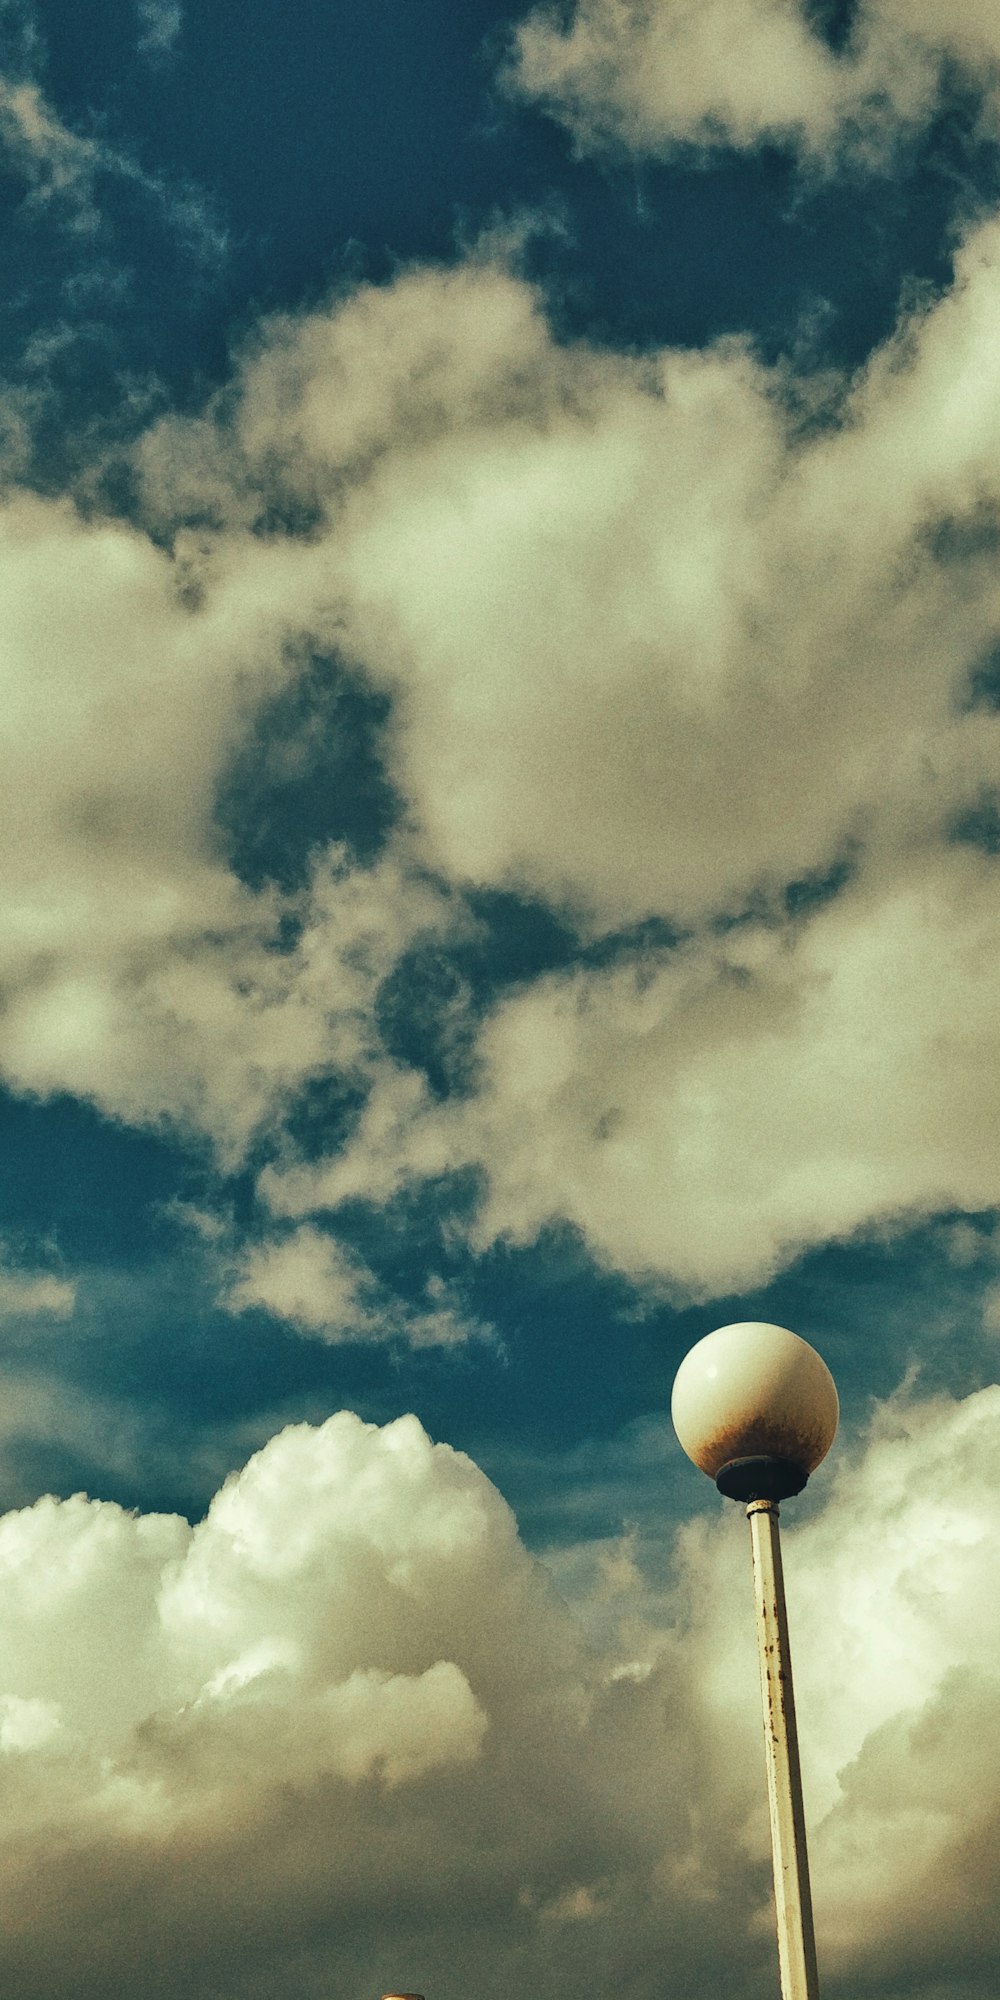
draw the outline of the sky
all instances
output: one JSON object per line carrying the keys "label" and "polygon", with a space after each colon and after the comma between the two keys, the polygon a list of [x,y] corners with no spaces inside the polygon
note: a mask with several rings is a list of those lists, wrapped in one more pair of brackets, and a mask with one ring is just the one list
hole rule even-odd
{"label": "sky", "polygon": [[770,1998],[777,1982],[745,1522],[683,1458],[668,1417],[680,1357],[713,1326],[764,1318],[812,1340],[839,1383],[840,1439],[783,1519],[821,1973],[828,2000],[985,2000],[994,1988],[1000,1894],[1000,1153],[1000,15],[988,0],[301,0],[0,0],[0,1122],[0,1990],[15,2000],[371,2000],[393,1987],[435,2000]]}

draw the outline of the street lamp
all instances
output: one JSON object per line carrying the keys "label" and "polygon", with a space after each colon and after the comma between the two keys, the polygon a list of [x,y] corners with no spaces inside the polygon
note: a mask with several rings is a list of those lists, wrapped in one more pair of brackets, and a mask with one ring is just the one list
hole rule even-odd
{"label": "street lamp", "polygon": [[770,1815],[781,1991],[784,2000],[818,2000],[818,1981],[779,1528],[779,1502],[800,1492],[833,1443],[839,1416],[837,1392],[829,1369],[815,1350],[792,1331],[765,1323],[747,1322],[724,1327],[702,1339],[684,1357],[675,1379],[672,1400],[673,1424],[683,1449],[725,1496],[745,1503],[750,1526]]}

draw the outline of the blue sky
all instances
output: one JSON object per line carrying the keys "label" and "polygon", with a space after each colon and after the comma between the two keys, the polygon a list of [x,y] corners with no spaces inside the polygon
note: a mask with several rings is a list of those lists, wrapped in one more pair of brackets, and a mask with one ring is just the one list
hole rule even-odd
{"label": "blue sky", "polygon": [[[715,1324],[762,1317],[814,1339],[839,1382],[842,1471],[800,1501],[804,1680],[818,1691],[814,1780],[831,1991],[980,2000],[989,1966],[960,1923],[959,1856],[989,1886],[996,1847],[949,1793],[962,1745],[920,1762],[943,1703],[966,1745],[1000,1713],[974,1608],[995,1586],[984,1462],[998,1425],[997,1034],[1000,35],[990,6],[582,0],[551,12],[426,0],[3,1],[0,121],[4,896],[0,1030],[0,1478],[11,1576],[50,1575],[53,1613],[19,1598],[0,1697],[25,1879],[46,1855],[43,1824],[76,1826],[80,1858],[2,1982],[11,1994],[125,1994],[169,1918],[184,1943],[151,1993],[359,1995],[398,1982],[452,2000],[470,1988],[558,2000],[588,1963],[651,2000],[668,1954],[684,1993],[773,1990],[753,1911],[765,1894],[752,1735],[698,1582],[735,1578],[733,1524],[678,1451],[666,1415],[679,1357]],[[835,1597],[858,1503],[881,1523],[842,1656],[882,1661],[854,1721],[821,1693],[823,1574]],[[850,1864],[919,1819],[914,1851],[940,1885],[925,1923],[887,1866],[860,1907]],[[307,1854],[336,1828],[394,1885],[389,1916],[343,1872],[326,1902]],[[279,1836],[295,1854],[296,1920],[269,1903],[249,1943],[240,1898]],[[473,1635],[477,1594],[525,1623],[513,1694]],[[63,1687],[45,1661],[86,1651],[103,1615],[121,1621],[124,1711],[99,1654]],[[118,1930],[96,1918],[74,1972],[60,1910],[117,1910],[136,1871],[148,1888]],[[955,1583],[920,1507],[933,1476],[968,1557]],[[352,1639],[336,1660],[300,1608],[328,1556],[328,1616]],[[358,1489],[383,1523],[373,1555],[362,1505],[347,1527],[320,1496]],[[205,1933],[192,1854],[217,1886],[223,1943]],[[178,1758],[198,1773],[191,1816],[162,1803]],[[461,1826],[478,1857],[461,1932],[455,1846]],[[642,1790],[651,1731],[670,1776],[659,1808]],[[577,1758],[559,1730],[585,1684],[589,1735]],[[713,1856],[691,1788],[736,1829]],[[98,1766],[143,1802],[89,1806]],[[285,1537],[301,1556],[293,1581],[265,1551]],[[413,1587],[419,1641],[388,1602]],[[617,1796],[602,1732],[638,1793]]]}

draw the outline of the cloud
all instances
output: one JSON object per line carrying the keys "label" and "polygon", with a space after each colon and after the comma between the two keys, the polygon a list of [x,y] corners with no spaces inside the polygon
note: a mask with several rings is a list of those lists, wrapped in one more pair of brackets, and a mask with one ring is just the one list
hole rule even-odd
{"label": "cloud", "polygon": [[392,774],[428,863],[454,880],[537,895],[606,930],[659,913],[686,925],[832,867],[855,845],[901,844],[967,809],[991,781],[998,732],[995,712],[962,706],[968,675],[996,640],[998,608],[989,534],[996,512],[994,349],[1000,239],[993,223],[971,233],[958,258],[955,288],[931,310],[914,315],[828,410],[810,406],[816,386],[762,365],[742,342],[636,359],[553,339],[536,292],[496,265],[409,273],[386,289],[364,288],[324,314],[270,324],[244,362],[238,399],[219,406],[215,424],[168,422],[152,431],[141,456],[150,506],[160,515],[210,504],[237,520],[253,506],[254,481],[313,520],[313,588],[336,604],[341,645],[392,702],[387,735]]}
{"label": "cloud", "polygon": [[570,129],[581,151],[613,146],[664,156],[682,146],[752,148],[772,141],[790,145],[814,163],[834,164],[846,153],[870,165],[886,165],[899,142],[929,121],[958,75],[979,91],[994,122],[1000,100],[1000,28],[989,0],[956,11],[949,0],[871,0],[851,10],[846,39],[837,47],[823,34],[821,11],[797,0],[581,0],[568,11],[545,6],[531,12],[516,31],[506,84],[515,95],[539,102]]}
{"label": "cloud", "polygon": [[183,8],[179,0],[135,0],[139,33],[137,46],[141,55],[154,62],[161,61],[175,53],[183,25]]}
{"label": "cloud", "polygon": [[93,200],[93,181],[101,159],[98,144],[73,132],[59,118],[36,82],[23,77],[12,81],[0,77],[0,134],[8,157],[28,184],[30,199],[35,206],[63,199],[77,229],[89,232],[98,226],[99,216]]}
{"label": "cloud", "polygon": [[[817,385],[761,363],[745,342],[636,358],[554,338],[539,293],[489,254],[354,290],[318,312],[265,321],[237,361],[233,380],[201,415],[153,425],[134,455],[145,531],[13,492],[5,511],[11,737],[5,756],[4,1076],[19,1090],[83,1093],[113,1115],[205,1133],[231,1165],[313,1077],[344,1073],[370,1101],[355,1143],[314,1172],[279,1143],[267,1190],[275,1210],[301,1218],[316,1200],[384,1199],[403,1179],[482,1162],[490,1179],[480,1234],[526,1237],[554,1216],[576,1221],[605,1261],[665,1273],[699,1291],[764,1274],[802,1247],[908,1209],[995,1197],[970,1066],[996,1073],[982,968],[994,947],[994,873],[987,834],[1000,724],[986,672],[999,636],[996,337],[1000,233],[987,222],[961,244],[951,291],[912,314],[853,381]],[[361,869],[343,847],[316,844],[304,889],[249,888],[235,875],[216,816],[221,786],[269,703],[323,656],[335,656],[387,705],[382,748],[400,816],[382,857]],[[469,888],[510,890],[554,906],[590,942],[657,918],[679,939],[675,956],[585,968],[518,994],[482,1026],[468,1104],[443,1104],[382,1044],[374,1001],[383,981],[423,931],[457,942]],[[925,967],[970,1014],[946,1028]],[[675,1190],[675,1222],[659,1222],[665,1185]]]}
{"label": "cloud", "polygon": [[[884,1989],[982,1982],[989,1934],[969,1908],[988,1909],[997,1857],[998,1796],[990,1781],[981,1782],[983,1746],[994,1739],[1000,1718],[995,1615],[983,1608],[995,1562],[989,1518],[1000,1434],[1000,1389],[994,1386],[960,1402],[902,1394],[877,1410],[865,1451],[839,1468],[829,1502],[818,1515],[786,1535],[786,1563],[813,1842],[817,1918],[832,1976],[852,1976],[861,1956]],[[705,1605],[723,1606],[727,1571],[698,1577]],[[722,1639],[722,1620],[709,1612],[703,1644],[706,1658]],[[699,1531],[694,1529],[689,1557],[700,1565]]]}
{"label": "cloud", "polygon": [[72,1281],[58,1277],[51,1272],[20,1269],[0,1266],[0,1318],[21,1316],[48,1315],[63,1319],[72,1313],[75,1302],[75,1286]]}
{"label": "cloud", "polygon": [[234,1312],[258,1306],[330,1341],[358,1336],[370,1328],[373,1319],[361,1296],[365,1275],[330,1235],[307,1225],[281,1240],[254,1246],[245,1255],[237,1278],[227,1293],[227,1303]]}
{"label": "cloud", "polygon": [[[764,369],[742,345],[638,361],[553,342],[530,288],[496,267],[409,275],[383,292],[364,290],[322,318],[277,324],[246,362],[242,398],[226,432],[198,430],[191,448],[211,458],[216,492],[236,437],[241,467],[266,463],[319,513],[315,558],[336,588],[345,644],[392,701],[388,753],[420,857],[452,881],[539,896],[596,934],[659,916],[676,926],[678,950],[550,979],[518,995],[482,1027],[470,1104],[437,1104],[417,1071],[383,1061],[356,1141],[322,1167],[270,1171],[267,1198],[285,1215],[346,1198],[384,1199],[407,1179],[481,1163],[490,1183],[481,1234],[527,1238],[551,1218],[576,1221],[603,1260],[708,1291],[762,1278],[801,1249],[896,1214],[997,1199],[973,1077],[997,1070],[987,971],[995,953],[996,869],[974,827],[996,771],[998,711],[973,690],[998,638],[995,344],[999,237],[989,223],[961,247],[953,290],[906,321],[830,410],[802,410],[786,372]],[[381,359],[361,406],[342,393],[362,350]],[[149,475],[175,461],[184,435],[172,425],[150,440]]]}
{"label": "cloud", "polygon": [[[263,571],[253,580],[250,549],[198,595],[198,559],[167,555],[142,534],[113,521],[85,521],[68,505],[14,492],[0,513],[4,549],[5,709],[11,725],[3,746],[4,930],[0,964],[6,1003],[0,1027],[0,1066],[13,1087],[41,1094],[68,1090],[131,1122],[169,1120],[214,1138],[224,1154],[236,1155],[277,1102],[313,1073],[363,1060],[373,992],[413,933],[437,921],[444,901],[396,856],[353,872],[342,850],[330,847],[318,853],[308,890],[290,905],[273,892],[250,893],[230,868],[215,815],[217,794],[229,759],[262,702],[295,672],[286,650],[288,611],[279,591],[271,603]],[[282,914],[295,917],[297,940],[292,950],[279,947]]]}
{"label": "cloud", "polygon": [[[607,1607],[589,1642],[519,1541],[507,1506],[467,1457],[429,1441],[412,1416],[379,1430],[344,1412],[320,1427],[285,1430],[224,1486],[199,1526],[83,1499],[45,1500],[0,1521],[5,1618],[0,1640],[0,1739],[8,1849],[0,1955],[6,1983],[25,1995],[125,1996],[138,1958],[154,1966],[157,2000],[275,1990],[377,1990],[401,1970],[447,2000],[469,1990],[478,1964],[490,2000],[524,1978],[546,2000],[573,1978],[620,1975],[630,2000],[659,1991],[665,1954],[686,1994],[717,1991],[720,1957],[751,1997],[773,1986],[762,1773],[745,1528],[737,1512],[714,1513],[680,1532],[669,1595],[644,1585],[641,1563],[608,1555],[601,1584]],[[1000,1390],[957,1403],[894,1398],[809,1520],[788,1532],[786,1554],[823,1959],[839,1978],[893,1992],[921,1948],[931,1969],[909,1987],[929,1997],[949,1955],[976,2000],[988,1990],[988,1953],[969,1924],[962,1879],[996,1892],[989,1759],[963,1784],[963,1762],[997,1725],[995,1543],[993,1523]]]}
{"label": "cloud", "polygon": [[[997,1560],[991,1525],[1000,1428],[1000,1390],[994,1385],[963,1400],[915,1394],[912,1384],[875,1408],[867,1435],[850,1449],[843,1440],[803,1501],[783,1507],[785,1565],[822,1975],[831,1983],[889,1994],[986,1995],[997,1868],[998,1790],[981,1776],[1000,1722],[993,1591]],[[649,1563],[650,1588],[636,1538],[553,1552],[553,1567],[561,1588],[606,1652],[618,1641],[626,1674],[642,1680],[672,1634],[701,1698],[699,1721],[732,1771],[746,1774],[748,1805],[739,1836],[746,1856],[764,1856],[768,1842],[746,1531],[739,1511],[727,1509],[687,1523],[676,1535],[672,1583],[664,1590],[662,1558]],[[773,1912],[762,1904],[755,1922],[770,1932]],[[981,1616],[980,1593],[989,1593],[991,1609]]]}
{"label": "cloud", "polygon": [[[0,144],[9,166],[25,185],[28,215],[53,217],[90,244],[108,230],[108,212],[99,185],[105,178],[138,192],[150,210],[199,262],[217,265],[226,251],[226,235],[209,201],[198,190],[147,171],[133,156],[98,133],[79,130],[65,120],[47,94],[39,75],[41,56],[37,35],[30,26],[23,32],[20,49],[10,48],[0,79]],[[139,45],[150,55],[166,56],[172,44],[166,36],[172,17],[180,30],[180,9],[156,0],[140,0],[140,14],[149,26]],[[107,280],[93,269],[76,282],[81,286]]]}
{"label": "cloud", "polygon": [[238,1313],[257,1307],[330,1344],[352,1340],[404,1340],[413,1347],[452,1346],[489,1333],[489,1329],[469,1316],[444,1280],[432,1274],[422,1299],[405,1300],[378,1283],[373,1272],[325,1231],[307,1224],[288,1234],[259,1240],[243,1249],[235,1263],[235,1275],[220,1299],[227,1310]]}
{"label": "cloud", "polygon": [[476,1088],[467,1096],[435,1101],[415,1073],[388,1067],[378,1079],[354,1138],[327,1162],[266,1170],[261,1188],[277,1214],[295,1214],[357,1198],[384,1201],[409,1180],[476,1166],[485,1188],[471,1234],[480,1249],[500,1237],[524,1243],[558,1220],[576,1225],[599,1260],[639,1278],[662,1277],[698,1296],[720,1295],[764,1282],[808,1245],[949,1206],[974,1210],[1000,1203],[994,1135],[1000,1110],[994,985],[1000,938],[996,861],[957,847],[930,867],[842,893],[792,934],[764,922],[602,968],[549,975],[499,1005],[483,1025],[475,1051]]}
{"label": "cloud", "polygon": [[[243,1782],[242,1760],[272,1742],[272,1775],[282,1782],[327,1768],[355,1783],[379,1770],[390,1786],[437,1765],[478,1755],[484,1724],[461,1670],[445,1661],[415,1662],[421,1643],[404,1639],[414,1589],[406,1581],[408,1563],[433,1561],[433,1546],[452,1531],[481,1544],[491,1534],[483,1503],[458,1469],[449,1512],[447,1470],[436,1476],[433,1452],[410,1419],[379,1435],[345,1414],[320,1433],[288,1431],[221,1492],[200,1529],[166,1516],[132,1517],[106,1502],[45,1500],[2,1523],[0,1558],[12,1595],[13,1615],[4,1642],[3,1670],[13,1703],[11,1731],[25,1738],[10,1748],[41,1748],[41,1731],[27,1727],[39,1703],[64,1737],[69,1762],[94,1750],[115,1760],[148,1714],[152,1767],[144,1778],[142,1731],[131,1747],[131,1786],[108,1764],[103,1798],[93,1801],[97,1822],[120,1791],[127,1815],[185,1815],[183,1785],[169,1802],[162,1787],[175,1753],[196,1766],[203,1753],[205,1791]],[[362,1627],[373,1620],[381,1638],[360,1645],[330,1624],[336,1602],[346,1594]],[[116,1629],[130,1668],[123,1687],[102,1635],[113,1603]],[[373,1512],[367,1528],[350,1494],[352,1468],[367,1486]],[[377,1556],[367,1584],[364,1574],[385,1535],[398,1569],[394,1580]],[[68,1623],[73,1629],[72,1656],[49,1655],[54,1634]],[[390,1520],[406,1491],[414,1515],[406,1527]],[[316,1573],[331,1564],[318,1596]],[[277,1490],[291,1477],[283,1502]]]}

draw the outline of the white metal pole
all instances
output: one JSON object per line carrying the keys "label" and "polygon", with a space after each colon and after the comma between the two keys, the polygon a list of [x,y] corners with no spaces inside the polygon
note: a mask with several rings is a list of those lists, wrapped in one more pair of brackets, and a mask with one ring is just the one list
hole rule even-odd
{"label": "white metal pole", "polygon": [[775,1501],[755,1498],[747,1506],[752,1550],[772,1848],[780,1979],[782,2000],[818,2000],[818,1982],[801,1779],[779,1532],[779,1507]]}

